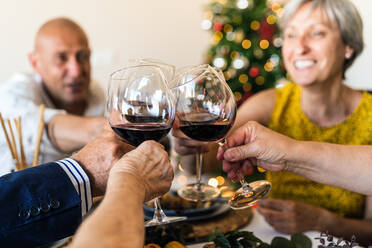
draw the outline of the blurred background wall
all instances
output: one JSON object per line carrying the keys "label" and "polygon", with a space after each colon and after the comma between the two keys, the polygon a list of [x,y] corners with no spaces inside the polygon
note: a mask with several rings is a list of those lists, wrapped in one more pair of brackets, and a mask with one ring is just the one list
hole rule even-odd
{"label": "blurred background wall", "polygon": [[[2,0],[0,10],[0,82],[4,81],[14,72],[19,71],[26,72],[31,71],[26,54],[32,51],[34,35],[41,24],[52,17],[63,16],[69,17],[79,22],[86,31],[90,40],[92,51],[92,60],[93,78],[105,86],[110,72],[123,66],[129,58],[140,57],[156,58],[178,66],[197,64],[202,63],[204,53],[209,44],[211,33],[200,28],[203,17],[203,7],[208,4],[211,0],[193,0],[189,1],[171,0],[109,0],[105,1],[95,0],[70,0],[58,1],[36,0]],[[367,13],[372,7],[372,1],[362,0],[353,0],[361,14],[365,25],[364,30],[366,47],[363,53],[349,71],[347,75],[347,83],[355,88],[365,88],[372,89],[372,81],[369,77],[371,71],[369,62],[372,58],[372,16]]]}

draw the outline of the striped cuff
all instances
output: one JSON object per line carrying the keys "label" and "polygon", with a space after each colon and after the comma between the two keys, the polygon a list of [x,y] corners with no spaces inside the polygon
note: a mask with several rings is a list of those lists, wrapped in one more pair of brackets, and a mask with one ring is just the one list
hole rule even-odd
{"label": "striped cuff", "polygon": [[82,216],[85,216],[86,214],[92,206],[92,197],[89,179],[85,172],[75,160],[68,158],[61,160],[57,161],[57,162],[65,172],[67,174],[75,188],[81,199],[81,204]]}

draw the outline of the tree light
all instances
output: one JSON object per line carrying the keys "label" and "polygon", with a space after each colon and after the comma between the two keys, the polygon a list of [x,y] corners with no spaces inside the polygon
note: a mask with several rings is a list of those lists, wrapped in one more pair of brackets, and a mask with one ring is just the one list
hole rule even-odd
{"label": "tree light", "polygon": [[208,185],[215,187],[219,186],[218,185],[218,180],[215,178],[210,178],[208,181]]}
{"label": "tree light", "polygon": [[219,68],[223,68],[225,65],[225,59],[220,57],[216,57],[213,61],[213,65]]}
{"label": "tree light", "polygon": [[212,26],[212,22],[210,20],[206,19],[207,20],[203,20],[201,23],[201,25],[202,29],[207,30],[209,30]]}
{"label": "tree light", "polygon": [[236,4],[238,8],[243,9],[247,8],[249,5],[249,4],[248,0],[238,0],[237,4]]}

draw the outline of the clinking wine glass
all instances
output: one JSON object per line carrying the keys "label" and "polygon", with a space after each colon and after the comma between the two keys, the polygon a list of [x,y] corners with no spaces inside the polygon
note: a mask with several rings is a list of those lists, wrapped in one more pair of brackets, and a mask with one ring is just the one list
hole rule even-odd
{"label": "clinking wine glass", "polygon": [[[113,130],[128,143],[134,146],[140,145],[143,141],[150,140],[158,141],[169,133],[175,118],[175,107],[174,98],[168,86],[167,81],[162,71],[158,66],[150,65],[138,65],[124,68],[115,72],[110,75],[110,79],[107,96],[107,118]],[[154,200],[154,215],[152,220],[146,222],[146,226],[151,226],[184,220],[187,217],[167,217],[161,208],[158,198]]]}
{"label": "clinking wine glass", "polygon": [[[236,113],[236,106],[233,94],[221,74],[209,65],[202,65],[198,66],[185,68],[175,77],[174,84],[177,85],[173,88],[177,101],[176,126],[188,137],[195,140],[208,142],[213,141],[217,142],[223,140],[225,136],[230,129],[234,121]],[[203,155],[200,153],[196,153],[196,183],[187,185],[179,189],[178,193],[182,198],[192,201],[207,201],[219,196],[220,192],[218,188],[205,184],[201,183],[201,172],[203,160]]]}
{"label": "clinking wine glass", "polygon": [[163,73],[169,85],[173,80],[175,75],[176,69],[177,68],[173,65],[168,64],[160,60],[151,58],[132,58],[128,60],[129,66],[142,65],[154,65],[159,67]]}
{"label": "clinking wine glass", "polygon": [[[177,116],[176,121],[180,120],[180,130],[185,129],[184,133],[191,138],[202,141],[217,141],[220,146],[224,145],[223,138],[229,130],[233,123],[236,114],[234,97],[223,76],[222,72],[207,65],[200,65],[202,66],[183,68],[181,72],[177,74],[175,80],[178,87],[176,93],[178,98],[177,107],[177,112],[181,112],[181,117]],[[229,206],[233,209],[243,209],[251,206],[267,196],[271,189],[271,183],[265,180],[256,181],[248,184],[244,179],[244,176],[238,171],[242,187],[235,192],[228,202]],[[189,185],[184,188],[180,189],[178,193],[184,198],[189,200],[212,199],[218,196],[217,191],[214,191],[213,187],[206,185],[200,183],[201,164],[202,154],[197,154],[196,162],[197,168],[197,183],[193,185]],[[183,109],[187,109],[190,104],[196,109],[196,118],[190,113],[186,121],[182,121]],[[212,98],[205,102],[199,106],[191,99],[185,101],[187,95],[192,96],[198,99],[205,99]],[[210,132],[215,132],[214,138],[205,138],[204,135],[208,136]],[[210,117],[219,113],[218,118]],[[189,133],[188,129],[193,130],[193,134]],[[193,89],[200,93],[192,93]],[[184,127],[191,124],[192,128]],[[215,81],[211,85],[206,82],[210,82]],[[204,81],[205,88],[201,87]],[[213,111],[209,111],[213,105]],[[202,128],[197,126],[202,124]],[[216,124],[217,128],[212,126]],[[217,110],[219,105],[220,111]],[[213,71],[213,74],[208,73]],[[217,99],[217,101],[210,100]]]}

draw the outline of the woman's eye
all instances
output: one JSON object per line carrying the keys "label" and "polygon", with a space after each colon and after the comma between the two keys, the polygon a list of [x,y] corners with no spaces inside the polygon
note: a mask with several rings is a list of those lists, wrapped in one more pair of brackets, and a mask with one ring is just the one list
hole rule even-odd
{"label": "woman's eye", "polygon": [[295,34],[293,33],[286,33],[285,36],[285,38],[290,39],[295,38]]}
{"label": "woman's eye", "polygon": [[317,37],[321,37],[325,36],[325,32],[321,31],[316,31],[312,33],[312,36]]}

